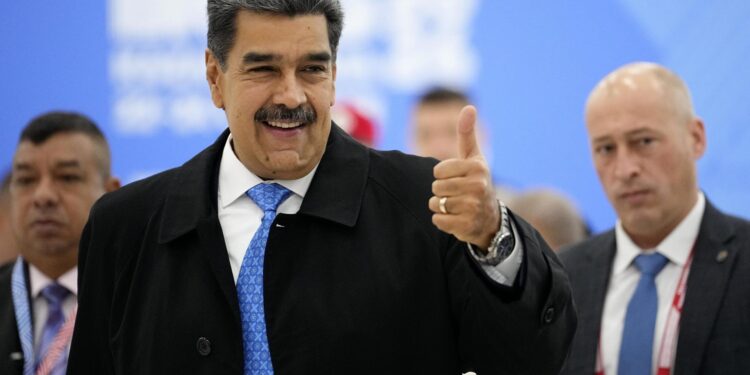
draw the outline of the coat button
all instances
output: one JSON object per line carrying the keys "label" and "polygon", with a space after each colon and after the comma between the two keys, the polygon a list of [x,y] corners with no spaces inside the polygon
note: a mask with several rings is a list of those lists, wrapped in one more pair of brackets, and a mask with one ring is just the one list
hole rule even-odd
{"label": "coat button", "polygon": [[555,311],[553,307],[549,307],[544,311],[543,321],[548,324],[552,322],[553,320]]}
{"label": "coat button", "polygon": [[208,339],[204,337],[200,337],[197,341],[196,343],[196,347],[198,352],[201,356],[208,356],[211,352],[211,343]]}

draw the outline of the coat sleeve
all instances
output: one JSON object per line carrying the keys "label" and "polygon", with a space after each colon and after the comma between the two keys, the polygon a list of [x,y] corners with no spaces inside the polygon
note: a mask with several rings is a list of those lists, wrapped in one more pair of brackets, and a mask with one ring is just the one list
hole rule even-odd
{"label": "coat sleeve", "polygon": [[534,228],[511,214],[524,247],[524,259],[514,284],[510,286],[499,284],[490,278],[467,252],[465,244],[453,240],[445,256],[447,277],[451,290],[452,308],[458,322],[460,351],[464,371],[474,371],[479,374],[557,374],[561,368],[568,351],[577,323],[568,277],[561,263]]}
{"label": "coat sleeve", "polygon": [[97,240],[96,204],[91,212],[90,218],[83,231],[79,247],[78,284],[78,311],[70,350],[67,374],[73,375],[82,374],[95,374],[99,375],[114,374],[112,358],[108,339],[110,330],[109,321],[111,314],[111,300],[113,280],[112,263],[112,257],[107,256],[108,247]]}

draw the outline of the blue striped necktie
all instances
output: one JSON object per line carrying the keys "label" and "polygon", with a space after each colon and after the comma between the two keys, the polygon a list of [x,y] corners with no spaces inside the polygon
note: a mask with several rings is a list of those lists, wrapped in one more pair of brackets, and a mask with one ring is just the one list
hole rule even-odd
{"label": "blue striped necktie", "polygon": [[[47,319],[43,328],[38,350],[38,355],[36,364],[37,368],[41,362],[41,359],[48,355],[49,350],[65,321],[63,306],[64,301],[70,292],[66,287],[54,282],[42,289],[41,294],[47,302],[48,310],[48,314]],[[66,369],[65,361],[61,359],[54,364],[50,374],[64,374]]]}
{"label": "blue striped necktie", "polygon": [[652,373],[652,364],[654,333],[658,306],[658,298],[655,279],[659,272],[664,268],[668,261],[664,256],[658,253],[638,255],[635,259],[635,264],[641,273],[641,276],[634,293],[629,302],[625,319],[618,363],[618,375],[648,375]]}
{"label": "blue striped necktie", "polygon": [[269,232],[276,215],[276,209],[292,192],[274,182],[273,184],[259,184],[248,190],[247,194],[264,212],[260,226],[253,237],[243,259],[237,282],[237,290],[240,307],[243,336],[244,360],[245,375],[273,375],[273,370],[267,338],[264,308],[263,281],[264,255]]}

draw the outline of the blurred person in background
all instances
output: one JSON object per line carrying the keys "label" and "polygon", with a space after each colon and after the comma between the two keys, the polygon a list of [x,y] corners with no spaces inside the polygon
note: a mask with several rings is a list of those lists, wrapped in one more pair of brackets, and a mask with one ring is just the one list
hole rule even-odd
{"label": "blurred person in background", "polygon": [[18,253],[10,223],[10,185],[11,173],[9,170],[3,177],[0,186],[0,264],[3,264],[17,257]]}
{"label": "blurred person in background", "polygon": [[703,121],[695,115],[687,85],[675,73],[655,63],[632,63],[619,68],[604,77],[591,92],[585,107],[585,119],[595,168],[603,188],[618,217],[615,228],[560,253],[570,276],[581,321],[563,374],[656,374],[695,375],[746,374],[750,369],[750,298],[750,222],[720,212],[698,187],[696,162],[706,150],[706,134]]}
{"label": "blurred person in background", "polygon": [[509,203],[509,207],[517,214],[530,223],[534,228],[538,230],[549,246],[556,251],[565,246],[577,243],[587,238],[589,233],[586,224],[575,205],[570,199],[561,193],[552,189],[546,188],[544,189],[535,189],[523,191],[515,196]]}
{"label": "blurred person in background", "polygon": [[[410,123],[410,129],[411,147],[416,155],[433,158],[442,161],[458,157],[458,151],[456,147],[457,133],[456,126],[459,114],[465,106],[472,104],[468,95],[461,91],[446,87],[437,86],[427,90],[419,96],[412,109]],[[515,192],[511,188],[501,183],[495,185],[496,196],[502,201],[507,202],[513,199]],[[478,122],[477,133],[482,144],[484,139],[483,130]]]}
{"label": "blurred person in background", "polygon": [[110,175],[110,151],[104,136],[96,125],[84,115],[67,112],[50,112],[32,119],[22,132],[14,155],[9,186],[12,229],[20,255],[16,260],[0,267],[0,375],[39,374],[65,375],[70,340],[76,315],[77,278],[77,260],[80,237],[91,207],[100,196],[119,187],[119,181]]}

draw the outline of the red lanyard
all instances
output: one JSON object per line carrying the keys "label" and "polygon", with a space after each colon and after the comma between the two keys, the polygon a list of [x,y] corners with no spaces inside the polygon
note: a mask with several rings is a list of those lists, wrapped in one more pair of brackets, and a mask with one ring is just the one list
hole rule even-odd
{"label": "red lanyard", "polygon": [[[658,366],[657,375],[669,375],[671,372],[672,361],[676,347],[676,341],[678,334],[679,323],[684,302],[686,289],[687,279],[692,261],[694,250],[694,246],[685,264],[682,269],[678,284],[676,287],[662,337],[657,359]],[[602,359],[601,350],[601,333],[600,340],[597,348],[596,375],[605,375]]]}

